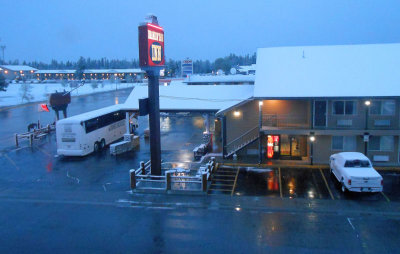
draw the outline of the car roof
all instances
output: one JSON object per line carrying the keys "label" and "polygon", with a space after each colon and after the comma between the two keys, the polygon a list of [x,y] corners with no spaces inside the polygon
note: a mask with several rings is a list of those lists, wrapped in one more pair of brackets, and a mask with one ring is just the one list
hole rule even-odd
{"label": "car roof", "polygon": [[364,154],[357,152],[340,152],[342,153],[337,153],[336,156],[340,157],[345,160],[368,160],[368,156],[367,158]]}

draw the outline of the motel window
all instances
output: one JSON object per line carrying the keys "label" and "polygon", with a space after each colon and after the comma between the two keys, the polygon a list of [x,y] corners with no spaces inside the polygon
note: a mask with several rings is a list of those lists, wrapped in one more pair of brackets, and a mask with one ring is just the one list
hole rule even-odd
{"label": "motel window", "polygon": [[395,114],[395,101],[393,100],[388,100],[384,101],[372,101],[370,108],[370,114],[373,115],[384,115],[391,116]]}
{"label": "motel window", "polygon": [[334,101],[333,104],[333,114],[336,115],[355,115],[356,113],[356,105],[355,101]]}
{"label": "motel window", "polygon": [[356,151],[356,137],[354,136],[332,136],[332,150],[343,151]]}
{"label": "motel window", "polygon": [[369,142],[368,147],[370,151],[393,151],[394,147],[394,137],[392,136],[371,136]]}

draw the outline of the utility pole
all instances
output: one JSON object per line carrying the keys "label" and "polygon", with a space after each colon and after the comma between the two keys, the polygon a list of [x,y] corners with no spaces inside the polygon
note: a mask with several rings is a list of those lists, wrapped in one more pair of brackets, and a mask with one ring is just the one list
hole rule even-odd
{"label": "utility pole", "polygon": [[2,51],[2,63],[5,64],[5,57],[4,52],[6,48],[6,46],[5,45],[1,45],[0,47]]}
{"label": "utility pole", "polygon": [[[0,45],[0,47],[2,51],[2,62],[0,63],[5,64],[5,61],[4,52],[6,48],[6,46],[4,45]],[[1,43],[1,39],[0,37],[0,41]]]}

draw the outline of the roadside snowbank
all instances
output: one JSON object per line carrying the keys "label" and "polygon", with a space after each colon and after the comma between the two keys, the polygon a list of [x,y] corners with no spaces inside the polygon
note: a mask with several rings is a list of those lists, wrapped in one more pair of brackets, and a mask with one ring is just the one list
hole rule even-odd
{"label": "roadside snowbank", "polygon": [[[43,101],[47,101],[50,94],[56,92],[56,91],[60,92],[64,90],[69,91],[73,89],[68,84],[63,86],[61,83],[36,83],[30,84],[26,83],[24,84],[9,84],[6,92],[0,92],[0,107],[13,106],[28,103]],[[96,84],[90,83],[86,83],[81,87],[78,88],[71,93],[72,96],[77,96],[90,94],[109,91],[130,88],[134,87],[136,85],[144,85],[141,83],[109,83],[105,82]],[[23,90],[28,91],[24,93],[27,94],[32,98],[30,100],[22,99],[23,95]],[[21,87],[25,86],[25,88]],[[26,87],[30,87],[30,89]]]}

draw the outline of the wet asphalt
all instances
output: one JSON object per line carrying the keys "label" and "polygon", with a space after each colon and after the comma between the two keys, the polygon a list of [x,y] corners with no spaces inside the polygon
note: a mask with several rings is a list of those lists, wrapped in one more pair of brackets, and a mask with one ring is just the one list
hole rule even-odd
{"label": "wet asphalt", "polygon": [[[400,232],[400,211],[397,205],[400,194],[400,172],[380,171],[384,178],[384,194],[343,194],[335,180],[326,169],[282,169],[231,168],[237,180],[233,192],[228,191],[200,197],[188,196],[173,196],[166,206],[166,196],[139,196],[129,194],[129,169],[138,167],[140,161],[149,160],[149,142],[142,136],[148,121],[145,117],[139,119],[140,149],[115,157],[110,155],[108,150],[80,158],[65,158],[56,156],[55,134],[50,135],[37,142],[30,148],[26,142],[18,148],[14,146],[13,133],[25,131],[27,124],[38,120],[37,104],[0,111],[0,215],[0,252],[5,253],[86,253],[90,252],[103,253],[115,252],[120,253],[188,253],[219,253],[226,251],[233,253],[297,252],[352,253],[393,253],[400,247],[397,237]],[[162,159],[183,167],[194,167],[192,149],[202,141],[203,121],[200,113],[189,117],[175,116],[161,117]],[[107,93],[75,98],[69,108],[69,116],[124,101],[130,91],[122,90]],[[40,118],[43,123],[54,121],[54,113],[40,113]],[[302,210],[313,206],[322,210]],[[148,201],[155,198],[159,203]],[[221,205],[221,198],[227,203]],[[245,200],[255,202],[250,205]]]}

